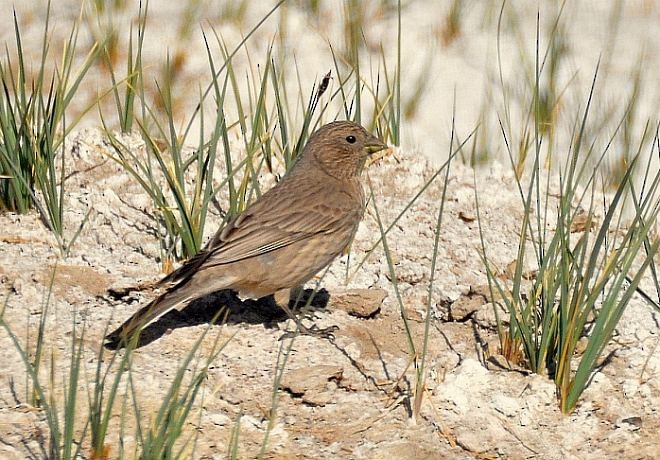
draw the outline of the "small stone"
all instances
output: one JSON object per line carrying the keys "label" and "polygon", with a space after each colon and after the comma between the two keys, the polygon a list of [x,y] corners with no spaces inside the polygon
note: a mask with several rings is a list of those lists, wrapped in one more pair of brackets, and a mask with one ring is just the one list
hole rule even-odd
{"label": "small stone", "polygon": [[[492,301],[490,288],[488,284],[481,285],[474,285],[470,286],[468,295],[478,295],[482,296],[490,301]],[[493,293],[492,297],[496,300],[501,300],[501,296],[496,286],[493,286]]]}
{"label": "small stone", "polygon": [[384,300],[387,296],[387,292],[383,289],[350,289],[345,292],[331,296],[331,307],[335,309],[345,311],[350,315],[360,318],[372,318],[377,315],[380,311],[381,306]]}
{"label": "small stone", "polygon": [[486,302],[486,298],[480,295],[470,294],[466,296],[462,296],[450,305],[450,318],[454,321],[463,321],[467,319],[483,306]]}
{"label": "small stone", "polygon": [[242,403],[243,402],[243,398],[235,392],[226,392],[222,395],[221,399],[232,405],[238,405]]}
{"label": "small stone", "polygon": [[404,308],[404,315],[406,319],[411,321],[420,322],[418,323],[424,322],[424,315],[420,312],[417,310],[413,308]]}
{"label": "small stone", "polygon": [[294,396],[304,396],[312,401],[315,397],[311,394],[319,394],[327,391],[327,385],[330,380],[341,380],[343,377],[343,367],[334,365],[316,365],[292,370],[285,373],[279,386]]}
{"label": "small stone", "polygon": [[[487,303],[481,306],[474,314],[472,318],[480,327],[489,328],[495,328],[498,326],[497,322],[498,316],[502,325],[509,325],[509,314],[499,302],[495,304],[491,303]],[[495,308],[497,309],[498,315],[495,314]]]}
{"label": "small stone", "polygon": [[335,399],[334,395],[332,391],[324,391],[318,392],[312,391],[308,392],[302,396],[302,401],[306,404],[311,406],[320,407],[326,406],[326,405],[331,403]]}

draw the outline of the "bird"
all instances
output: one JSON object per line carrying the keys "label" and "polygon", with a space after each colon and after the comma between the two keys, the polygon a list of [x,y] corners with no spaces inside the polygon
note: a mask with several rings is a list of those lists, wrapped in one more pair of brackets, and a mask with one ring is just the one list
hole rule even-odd
{"label": "bird", "polygon": [[[302,152],[289,172],[282,177],[276,185],[263,194],[217,232],[199,252],[159,282],[158,286],[164,289],[163,293],[128,319],[116,330],[106,336],[107,345],[130,344],[143,328],[173,309],[180,309],[194,300],[221,290],[233,290],[242,299],[256,299],[288,292],[303,285],[322,269],[327,266],[349,246],[364,215],[366,202],[360,178],[366,162],[373,154],[388,148],[387,144],[360,125],[350,121],[335,121],[324,125],[311,134]],[[296,322],[299,332],[308,333],[313,332],[304,327],[285,303],[280,301],[278,305]]]}

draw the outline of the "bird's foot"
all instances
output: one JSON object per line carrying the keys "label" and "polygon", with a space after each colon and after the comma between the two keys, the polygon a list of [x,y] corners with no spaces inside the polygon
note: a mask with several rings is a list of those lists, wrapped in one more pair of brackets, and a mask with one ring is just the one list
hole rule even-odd
{"label": "bird's foot", "polygon": [[287,331],[280,337],[279,341],[286,339],[292,338],[298,335],[304,335],[328,339],[332,341],[335,337],[334,332],[338,330],[338,326],[334,325],[327,328],[319,328],[315,323],[310,327],[306,327],[301,322],[297,322],[298,329],[294,331]]}

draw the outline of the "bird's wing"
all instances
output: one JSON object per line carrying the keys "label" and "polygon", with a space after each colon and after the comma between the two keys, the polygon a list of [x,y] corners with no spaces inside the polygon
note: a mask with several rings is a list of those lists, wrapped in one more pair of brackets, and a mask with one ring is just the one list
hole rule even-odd
{"label": "bird's wing", "polygon": [[342,190],[332,194],[334,198],[331,203],[321,197],[310,196],[319,193],[319,189],[312,183],[302,183],[288,182],[270,190],[238,216],[219,231],[203,250],[161,281],[161,285],[183,282],[199,270],[229,263],[260,255],[286,246],[321,233],[328,233],[349,227],[351,222],[355,225],[362,219],[363,206],[355,206],[355,197],[351,194],[357,192],[361,195],[361,188],[358,181],[356,191]]}
{"label": "bird's wing", "polygon": [[222,229],[207,249],[211,253],[204,262],[204,266],[211,266],[225,264],[260,255],[308,238],[320,233],[330,233],[347,227],[349,221],[357,225],[361,217],[361,210],[352,208],[349,200],[335,200],[332,204],[321,201],[303,206],[292,206],[288,199],[280,201],[269,199],[260,201]]}

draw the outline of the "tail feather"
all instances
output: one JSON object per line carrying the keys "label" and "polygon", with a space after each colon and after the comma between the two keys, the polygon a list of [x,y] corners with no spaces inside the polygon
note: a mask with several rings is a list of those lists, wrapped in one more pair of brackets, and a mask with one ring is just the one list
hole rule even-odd
{"label": "tail feather", "polygon": [[176,286],[167,291],[134,314],[117,329],[106,336],[107,346],[127,345],[136,333],[149,324],[162,316],[182,303],[186,303],[196,298],[188,293],[188,289],[182,289]]}

